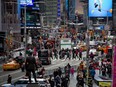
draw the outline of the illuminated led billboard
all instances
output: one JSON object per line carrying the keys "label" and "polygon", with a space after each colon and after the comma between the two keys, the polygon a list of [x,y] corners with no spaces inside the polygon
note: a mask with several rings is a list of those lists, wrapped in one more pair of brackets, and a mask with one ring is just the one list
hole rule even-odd
{"label": "illuminated led billboard", "polygon": [[108,17],[106,16],[111,17],[112,17],[112,0],[89,0],[88,13],[89,17]]}
{"label": "illuminated led billboard", "polygon": [[20,0],[20,5],[26,5],[24,4],[29,5],[33,5],[33,0]]}

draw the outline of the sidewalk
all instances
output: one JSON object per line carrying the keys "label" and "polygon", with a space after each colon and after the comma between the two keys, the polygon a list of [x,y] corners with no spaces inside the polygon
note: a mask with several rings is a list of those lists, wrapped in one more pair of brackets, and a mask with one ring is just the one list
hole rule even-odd
{"label": "sidewalk", "polygon": [[[76,87],[76,82],[77,84],[76,77],[77,73],[74,73],[74,77],[70,77],[70,82],[69,87]],[[93,87],[100,87],[98,86],[94,83],[93,82]],[[89,87],[86,85],[84,85],[84,87]]]}

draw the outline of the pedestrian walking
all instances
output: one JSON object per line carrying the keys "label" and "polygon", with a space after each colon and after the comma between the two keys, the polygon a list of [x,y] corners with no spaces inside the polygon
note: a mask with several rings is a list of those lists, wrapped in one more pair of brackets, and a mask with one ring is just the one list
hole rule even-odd
{"label": "pedestrian walking", "polygon": [[24,58],[21,52],[20,51],[18,58],[18,60],[21,68],[21,66],[24,60]]}
{"label": "pedestrian walking", "polygon": [[103,64],[101,68],[102,74],[102,76],[106,76],[106,66],[104,65]]}
{"label": "pedestrian walking", "polygon": [[55,84],[54,80],[52,76],[51,75],[49,79],[50,87],[54,87],[55,85]]}
{"label": "pedestrian walking", "polygon": [[94,68],[93,67],[90,71],[90,75],[94,81],[94,77],[96,73]]}
{"label": "pedestrian walking", "polygon": [[112,68],[111,64],[108,64],[107,67],[107,73],[109,77],[110,78],[111,78]]}
{"label": "pedestrian walking", "polygon": [[44,77],[45,73],[45,69],[46,68],[42,67],[41,72],[40,70],[42,77]]}
{"label": "pedestrian walking", "polygon": [[61,78],[62,72],[61,67],[59,67],[58,70],[58,74]]}
{"label": "pedestrian walking", "polygon": [[78,75],[77,79],[78,83],[77,82],[77,87],[84,87],[84,80],[83,75],[79,74],[81,75]]}
{"label": "pedestrian walking", "polygon": [[70,61],[70,51],[67,47],[66,52],[67,58],[65,59],[69,58]]}
{"label": "pedestrian walking", "polygon": [[55,78],[56,87],[61,87],[61,78],[58,74]]}
{"label": "pedestrian walking", "polygon": [[7,83],[10,84],[11,84],[12,80],[12,76],[9,74],[8,76]]}
{"label": "pedestrian walking", "polygon": [[59,58],[62,59],[62,50],[60,50],[59,53]]}
{"label": "pedestrian walking", "polygon": [[21,67],[21,71],[24,72],[25,68],[25,63],[22,63]]}
{"label": "pedestrian walking", "polygon": [[54,56],[57,60],[58,58],[58,54],[57,56],[58,52],[55,48],[54,50]]}
{"label": "pedestrian walking", "polygon": [[71,76],[74,76],[74,68],[72,66],[70,69]]}
{"label": "pedestrian walking", "polygon": [[65,67],[65,74],[68,74],[69,78],[70,76],[70,71],[71,65],[68,63]]}
{"label": "pedestrian walking", "polygon": [[83,59],[82,58],[82,51],[83,50],[79,49],[79,60]]}
{"label": "pedestrian walking", "polygon": [[54,79],[58,74],[58,69],[55,69],[53,73]]}
{"label": "pedestrian walking", "polygon": [[93,52],[90,53],[90,57],[93,61],[94,56]]}
{"label": "pedestrian walking", "polygon": [[75,49],[73,47],[72,52],[72,58],[73,60],[76,56],[75,55]]}
{"label": "pedestrian walking", "polygon": [[35,82],[37,82],[36,77],[35,70],[37,70],[37,66],[35,58],[32,56],[32,52],[31,51],[28,55],[28,57],[26,59],[25,65],[26,71],[28,75],[29,81],[31,84],[31,71],[33,74],[33,76],[35,80]]}
{"label": "pedestrian walking", "polygon": [[84,87],[84,81],[83,74],[80,72],[78,72],[76,77],[77,81],[76,87]]}
{"label": "pedestrian walking", "polygon": [[78,59],[78,55],[79,51],[80,50],[76,49],[76,56]]}

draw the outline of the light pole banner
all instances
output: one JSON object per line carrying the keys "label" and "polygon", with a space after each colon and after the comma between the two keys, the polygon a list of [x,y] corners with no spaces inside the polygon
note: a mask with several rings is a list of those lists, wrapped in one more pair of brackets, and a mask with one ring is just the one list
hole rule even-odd
{"label": "light pole banner", "polygon": [[116,45],[114,48],[114,52],[113,55],[114,53],[113,60],[113,67],[112,71],[113,71],[112,75],[113,79],[112,87],[116,87]]}

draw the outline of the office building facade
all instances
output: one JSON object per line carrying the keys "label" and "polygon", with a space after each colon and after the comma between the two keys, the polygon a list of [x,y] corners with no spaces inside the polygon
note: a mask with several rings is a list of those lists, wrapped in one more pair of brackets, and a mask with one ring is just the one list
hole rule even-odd
{"label": "office building facade", "polygon": [[60,8],[61,4],[61,0],[45,0],[45,13],[44,22],[45,24],[50,26],[54,26],[58,18],[60,18],[61,14]]}

